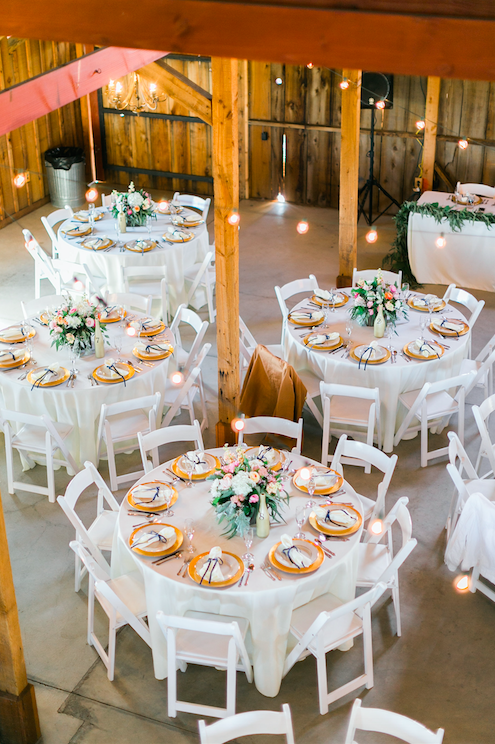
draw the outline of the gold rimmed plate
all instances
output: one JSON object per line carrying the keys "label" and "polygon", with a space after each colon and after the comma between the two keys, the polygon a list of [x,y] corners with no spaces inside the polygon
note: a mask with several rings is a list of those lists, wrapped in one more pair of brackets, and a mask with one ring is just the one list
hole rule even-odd
{"label": "gold rimmed plate", "polygon": [[447,320],[447,322],[451,322],[458,325],[459,330],[457,331],[447,328],[441,325],[441,321],[437,322],[433,321],[432,322],[429,327],[432,331],[442,336],[449,337],[456,337],[464,335],[469,332],[470,328],[468,324],[463,321],[456,319],[451,321]]}
{"label": "gold rimmed plate", "polygon": [[339,333],[337,340],[333,340],[327,339],[322,343],[315,344],[310,340],[318,335],[328,335],[323,333],[321,334],[317,334],[317,332],[312,332],[303,338],[303,342],[308,348],[318,350],[330,350],[335,349],[342,345],[343,340]]}
{"label": "gold rimmed plate", "polygon": [[455,204],[465,207],[469,207],[476,206],[482,203],[482,197],[478,195],[471,195],[471,201],[462,200],[462,198],[459,198],[456,194],[452,194],[451,199]]}
{"label": "gold rimmed plate", "polygon": [[[292,318],[293,312],[297,315],[299,314],[297,310],[289,313],[288,319],[292,324],[297,326],[304,327],[317,326],[322,324],[325,320],[325,316],[323,312],[321,312],[321,318],[315,319],[311,318],[305,319]],[[321,311],[314,311],[310,314],[318,313]]]}
{"label": "gold rimmed plate", "polygon": [[[113,239],[106,237],[101,237],[101,239],[97,236],[93,238],[91,237],[87,238],[81,242],[81,246],[89,250],[98,251],[106,249],[114,245]],[[91,243],[94,241],[93,246]]]}
{"label": "gold rimmed plate", "polygon": [[[72,219],[82,223],[89,223],[89,214],[85,214],[78,212],[74,214]],[[104,214],[101,212],[95,211],[94,216],[94,221],[98,221],[104,218]]]}
{"label": "gold rimmed plate", "polygon": [[50,377],[50,379],[45,382],[44,380],[36,380],[34,376],[37,373],[46,371],[51,368],[47,367],[38,367],[30,371],[27,376],[27,381],[32,385],[38,388],[50,387],[59,385],[68,380],[70,373],[65,367],[59,367],[54,378],[53,373]]}
{"label": "gold rimmed plate", "polygon": [[241,559],[236,555],[222,550],[222,559],[223,563],[220,567],[225,581],[209,583],[207,579],[203,580],[200,574],[201,570],[208,559],[209,553],[206,552],[194,557],[189,564],[188,569],[188,573],[191,579],[198,584],[204,587],[215,588],[221,588],[233,585],[238,581],[243,574],[244,570],[244,565]]}
{"label": "gold rimmed plate", "polygon": [[196,236],[192,233],[182,233],[187,237],[182,237],[176,236],[170,233],[166,233],[162,236],[164,240],[175,243],[185,243],[190,241]]}
{"label": "gold rimmed plate", "polygon": [[[34,328],[30,326],[27,335],[23,335],[21,325],[14,325],[7,328],[0,330],[0,342],[10,344],[15,344],[24,342],[33,338],[37,334]],[[9,332],[8,336],[2,335],[7,331]]]}
{"label": "gold rimmed plate", "polygon": [[[330,468],[322,465],[310,465],[306,468],[312,471],[316,471],[316,478],[320,477],[329,476],[324,480],[328,480],[329,485],[317,484],[315,488],[315,495],[319,496],[332,494],[340,489],[344,481],[343,476]],[[301,481],[300,476],[300,471],[303,469],[301,468],[293,475],[293,484],[295,488],[304,493],[309,493],[308,488],[307,481]]]}
{"label": "gold rimmed plate", "polygon": [[138,332],[139,337],[153,336],[157,335],[161,333],[165,330],[165,325],[161,320],[159,324],[150,326]]}
{"label": "gold rimmed plate", "polygon": [[135,529],[131,534],[129,538],[129,547],[131,547],[136,537],[141,532],[159,531],[165,527],[171,527],[175,533],[175,538],[174,542],[168,540],[165,545],[159,540],[145,548],[135,547],[131,549],[134,553],[148,557],[161,557],[173,553],[179,549],[183,541],[183,535],[181,531],[173,525],[165,523],[152,523],[143,525]]}
{"label": "gold rimmed plate", "polygon": [[157,204],[154,209],[154,212],[159,215],[164,215],[179,214],[185,210],[182,206],[174,206],[174,211],[173,211],[169,208],[165,210],[160,209]]}
{"label": "gold rimmed plate", "polygon": [[13,369],[22,365],[28,362],[30,358],[30,353],[25,349],[23,350],[19,350],[20,353],[18,354],[14,351],[15,356],[14,360],[10,354],[6,354],[0,358],[0,369]]}
{"label": "gold rimmed plate", "polygon": [[[207,466],[203,472],[193,472],[192,477],[193,482],[205,479],[214,473],[216,469],[221,467],[221,464],[218,458],[208,453],[204,453],[204,459]],[[189,479],[189,478],[184,461],[185,459],[185,455],[181,455],[174,460],[171,466],[172,471],[181,478]]]}
{"label": "gold rimmed plate", "polygon": [[[121,312],[117,309],[112,309],[110,313],[106,314],[100,313],[100,324],[104,323],[103,324],[119,322],[121,319]],[[124,310],[123,316],[124,318],[127,316],[127,312],[128,311]]]}
{"label": "gold rimmed plate", "polygon": [[[272,447],[266,448],[268,451],[267,467],[274,471],[279,471],[286,460],[286,454],[281,450]],[[257,458],[259,453],[259,447],[250,447],[246,449],[245,454],[248,459],[253,460]]]}
{"label": "gold rimmed plate", "polygon": [[126,243],[126,249],[133,252],[143,253],[148,252],[154,249],[157,245],[156,241],[152,240],[144,239],[146,240],[136,240]]}
{"label": "gold rimmed plate", "polygon": [[364,344],[356,346],[352,348],[349,355],[353,359],[364,364],[380,364],[384,363],[390,359],[391,355],[391,351],[385,348],[386,347],[378,346],[377,349],[372,353],[374,354],[379,351],[379,355],[375,357],[372,355],[370,359],[362,359],[359,353],[360,348],[364,351],[368,346]]}
{"label": "gold rimmed plate", "polygon": [[311,301],[323,307],[334,307],[336,308],[341,307],[349,301],[349,297],[346,293],[342,292],[337,292],[336,297],[338,296],[340,299],[333,304],[332,300],[324,300],[316,295],[311,296]]}
{"label": "gold rimmed plate", "polygon": [[353,534],[359,530],[363,521],[361,515],[358,510],[351,506],[336,503],[332,504],[326,504],[325,508],[335,511],[343,509],[351,514],[355,518],[355,522],[349,527],[332,523],[321,522],[317,520],[315,512],[311,512],[308,521],[312,528],[317,532],[333,536],[341,537],[345,537]]}
{"label": "gold rimmed plate", "polygon": [[[417,304],[413,301],[418,298],[410,297],[407,301],[408,306],[413,309],[420,312],[429,312],[429,305]],[[432,312],[439,312],[446,307],[446,301],[438,299],[439,301],[432,310]]]}
{"label": "gold rimmed plate", "polygon": [[165,359],[172,355],[174,351],[174,349],[171,345],[170,349],[159,352],[153,353],[149,352],[144,352],[136,347],[133,348],[133,353],[136,358],[146,361],[156,361]]}
{"label": "gold rimmed plate", "polygon": [[104,364],[97,367],[92,374],[94,378],[99,382],[107,383],[108,384],[121,383],[130,379],[134,375],[135,371],[129,364],[122,362],[116,362],[115,366],[122,376],[116,374],[112,374],[112,370],[109,370]]}
{"label": "gold rimmed plate", "polygon": [[[131,489],[127,496],[127,500],[130,506],[140,511],[150,512],[153,511],[159,512],[167,509],[177,502],[178,492],[171,484],[158,481],[152,481],[150,482],[141,483]],[[134,490],[141,486],[149,486],[150,491],[159,486],[167,490],[170,495],[169,502],[161,501],[158,503],[152,502],[144,502],[135,498],[133,494]]]}
{"label": "gold rimmed plate", "polygon": [[306,567],[299,568],[290,562],[283,552],[283,547],[281,541],[272,546],[268,554],[268,559],[272,565],[279,570],[294,575],[304,575],[315,571],[322,565],[324,558],[324,553],[321,547],[308,540],[294,539],[293,544],[305,557],[311,560],[311,564]]}
{"label": "gold rimmed plate", "polygon": [[62,232],[67,236],[74,237],[81,237],[86,236],[91,234],[91,227],[83,229],[77,228],[70,228]]}
{"label": "gold rimmed plate", "polygon": [[404,353],[411,358],[424,361],[428,361],[432,360],[437,359],[443,355],[445,351],[445,347],[437,342],[428,342],[428,346],[436,347],[438,353],[433,353],[425,356],[414,349],[409,348],[416,342],[413,341],[406,344],[403,348]]}

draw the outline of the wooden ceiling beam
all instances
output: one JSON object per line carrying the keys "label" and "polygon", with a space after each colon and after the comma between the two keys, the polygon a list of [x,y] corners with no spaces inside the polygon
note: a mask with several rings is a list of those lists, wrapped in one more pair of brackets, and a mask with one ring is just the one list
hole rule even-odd
{"label": "wooden ceiling beam", "polygon": [[210,93],[193,82],[162,60],[153,63],[139,70],[139,75],[149,83],[157,83],[159,96],[164,93],[183,105],[199,118],[212,126],[212,97]]}
{"label": "wooden ceiling beam", "polygon": [[164,47],[175,52],[299,64],[310,62],[322,66],[371,70],[410,75],[423,75],[481,80],[495,80],[495,4],[483,0],[480,6],[483,17],[472,15],[473,3],[465,4],[443,0],[414,0],[410,3],[373,0],[357,0],[358,9],[350,9],[351,0],[313,2],[317,7],[299,7],[285,2],[257,4],[250,0],[237,1],[201,0],[143,0],[137,14],[134,0],[106,0],[104,4],[91,0],[75,0],[68,5],[66,0],[31,0],[28,13],[17,0],[2,0],[2,32],[18,37],[41,38],[146,49]]}

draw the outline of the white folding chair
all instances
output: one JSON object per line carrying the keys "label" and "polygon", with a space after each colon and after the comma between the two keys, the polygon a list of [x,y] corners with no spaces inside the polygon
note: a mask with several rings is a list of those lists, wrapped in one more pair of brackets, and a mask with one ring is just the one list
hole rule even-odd
{"label": "white folding chair", "polygon": [[[107,669],[107,678],[113,682],[115,670],[116,638],[117,630],[127,625],[131,626],[147,645],[151,648],[151,638],[149,629],[144,619],[147,615],[145,589],[140,572],[137,570],[114,579],[94,560],[86,547],[78,541],[71,541],[69,545],[88,573],[89,578],[88,595],[88,619],[87,644],[94,647]],[[94,603],[95,597],[108,617],[109,625],[108,652],[96,635],[94,628]]]}
{"label": "white folding chair", "polygon": [[[253,353],[258,343],[247,326],[239,315],[239,330],[241,373],[245,371],[249,365]],[[270,352],[276,356],[283,359],[284,357],[284,351],[281,344],[274,344],[270,345],[265,345]]]}
{"label": "white folding chair", "polygon": [[464,306],[469,310],[471,314],[467,320],[470,327],[469,340],[469,356],[471,356],[471,347],[473,328],[485,304],[484,300],[479,301],[470,293],[463,289],[457,288],[455,284],[450,284],[445,293],[442,299],[446,302],[455,302]]}
{"label": "white folding chair", "polygon": [[389,735],[409,744],[442,744],[445,730],[439,729],[435,732],[427,729],[421,724],[400,714],[376,708],[363,708],[361,699],[355,699],[353,706],[346,737],[345,744],[359,744],[355,738],[357,730],[375,732]]}
{"label": "white folding chair", "polygon": [[111,207],[112,205],[112,195],[110,194],[101,194],[101,201],[102,207]]}
{"label": "white folding chair", "polygon": [[[158,451],[158,447],[171,443],[180,442],[194,442],[196,450],[203,450],[204,448],[200,425],[197,420],[191,425],[182,425],[170,426],[156,430],[147,434],[138,433],[138,439],[143,466],[146,474],[160,465]],[[152,460],[150,461],[147,456],[148,452],[151,452]]]}
{"label": "white folding chair", "polygon": [[[0,412],[0,423],[3,429],[5,441],[8,493],[14,494],[16,489],[33,493],[47,495],[51,503],[55,502],[55,489],[54,474],[55,466],[62,466],[76,474],[79,470],[65,442],[73,430],[73,426],[52,421],[47,415],[36,415],[12,411],[2,408]],[[31,468],[35,466],[36,462],[40,457],[45,460],[47,475],[47,487],[14,480],[13,457],[13,449],[21,453]]]}
{"label": "white folding chair", "polygon": [[61,294],[54,294],[50,295],[46,295],[38,299],[22,301],[21,299],[21,308],[24,320],[39,316],[41,312],[45,311],[47,308],[54,309],[60,306],[67,298]]}
{"label": "white folding chair", "polygon": [[[366,281],[372,281],[377,275],[378,269],[358,270],[354,267],[352,278],[352,287],[357,287],[359,281],[363,280]],[[381,270],[380,269],[383,280],[388,284],[396,284],[400,291],[402,284],[402,270],[397,273],[391,271]]]}
{"label": "white folding chair", "polygon": [[[25,246],[35,262],[35,298],[39,299],[41,295],[41,282],[44,278],[49,281],[55,290],[56,294],[60,295],[64,289],[72,293],[74,292],[74,277],[68,282],[64,282],[60,273],[54,265],[54,260],[50,258],[41,247],[29,230],[26,229],[22,231],[25,239]],[[82,273],[83,269],[79,265],[79,272]]]}
{"label": "white folding chair", "polygon": [[[142,470],[117,475],[115,456],[138,448],[137,432],[146,433],[155,430],[157,418],[160,410],[161,396],[160,391],[155,394],[112,404],[102,404],[99,422],[97,463],[102,458],[107,459],[110,479],[110,487],[112,491],[118,490],[121,484],[135,481],[144,474]],[[106,455],[102,455],[103,443],[106,447]],[[121,447],[117,449],[115,445],[121,443]]]}
{"label": "white folding chair", "polygon": [[[399,400],[408,411],[394,438],[394,447],[398,444],[406,433],[417,431],[421,431],[421,467],[427,467],[429,460],[438,458],[448,453],[448,446],[428,451],[428,432],[430,428],[442,429],[444,425],[444,420],[449,420],[453,414],[458,413],[458,435],[462,444],[464,440],[465,392],[476,374],[473,372],[432,382],[426,382],[420,390],[413,390],[400,395]],[[411,424],[415,418],[419,424]],[[455,390],[455,394],[450,393]]]}
{"label": "white folding chair", "polygon": [[365,520],[372,516],[383,517],[385,510],[385,499],[398,458],[395,454],[390,456],[374,447],[362,442],[350,440],[343,433],[338,442],[332,460],[332,469],[343,475],[343,464],[362,466],[367,463],[381,471],[385,475],[377,488],[377,498],[374,500],[360,494],[360,498],[363,504]]}
{"label": "white folding chair", "polygon": [[[374,686],[371,617],[371,608],[386,589],[386,585],[381,583],[362,595],[346,603],[342,602],[332,594],[325,594],[294,610],[291,619],[290,631],[298,642],[285,660],[283,674],[284,678],[297,661],[311,654],[316,657],[320,715],[326,715],[330,704],[364,685],[369,689]],[[351,639],[363,634],[364,662],[364,673],[328,694],[326,654]]]}
{"label": "white folding chair", "polygon": [[295,295],[302,293],[310,292],[313,293],[318,287],[318,283],[316,277],[310,273],[309,278],[294,280],[280,287],[278,285],[274,287],[275,292],[282,315],[283,320],[282,343],[284,334],[285,322],[289,313],[289,309],[286,303],[286,300]]}
{"label": "white folding chair", "polygon": [[[113,495],[93,463],[87,461],[84,465],[84,469],[73,478],[67,487],[64,496],[58,496],[57,501],[76,530],[76,540],[82,542],[102,569],[110,573],[110,566],[101,551],[111,552],[114,532],[118,514],[119,506]],[[98,490],[96,501],[96,516],[90,526],[86,527],[75,510],[78,500],[84,491],[91,486],[96,486]],[[75,568],[75,592],[79,591],[85,570],[81,566],[81,562],[76,555]],[[105,502],[109,506],[109,510],[104,508]]]}
{"label": "white folding chair", "polygon": [[182,206],[191,207],[202,212],[201,213],[202,219],[206,222],[211,202],[211,198],[203,198],[198,196],[186,194],[180,194],[180,192],[175,192],[173,198],[172,203]]}
{"label": "white folding chair", "polygon": [[176,383],[173,379],[173,375],[167,381],[163,398],[163,407],[169,407],[161,426],[168,426],[180,409],[186,408],[189,412],[191,423],[193,423],[195,418],[194,407],[194,400],[197,394],[199,394],[202,415],[201,426],[202,431],[209,426],[206,404],[206,400],[202,380],[201,371],[202,365],[208,353],[211,348],[211,344],[204,344],[204,345],[197,357],[194,368],[184,374],[181,381]]}
{"label": "white folding chair", "polygon": [[[168,671],[167,682],[168,716],[172,718],[176,717],[178,711],[220,718],[225,718],[235,714],[236,700],[236,674],[237,668],[244,671],[249,682],[253,681],[253,672],[244,642],[249,623],[245,618],[190,611],[183,617],[170,616],[158,611],[156,619],[167,641],[167,663]],[[224,709],[208,705],[187,702],[177,699],[177,666],[184,672],[187,664],[195,664],[227,671],[227,704]]]}
{"label": "white folding chair", "polygon": [[106,293],[105,295],[105,301],[109,306],[118,305],[131,309],[139,311],[149,316],[151,314],[152,300],[152,295],[145,296],[130,292],[122,293]]}
{"label": "white folding chair", "polygon": [[73,217],[73,209],[69,206],[66,205],[64,209],[58,209],[46,216],[42,216],[41,220],[44,227],[52,244],[52,258],[58,258],[59,249],[57,236],[54,229],[57,224]]}
{"label": "white folding chair", "polygon": [[[382,531],[377,536],[368,530],[367,541],[359,544],[359,558],[356,587],[372,587],[381,582],[391,591],[396,619],[396,630],[397,636],[401,636],[401,624],[399,582],[399,570],[417,544],[417,540],[412,537],[412,523],[409,511],[407,508],[408,498],[404,497],[397,501],[382,522]],[[396,521],[400,525],[402,541],[399,551],[394,555],[392,528]],[[382,542],[386,537],[386,545]]]}
{"label": "white folding chair", "polygon": [[[322,463],[325,465],[332,462],[332,456],[328,453],[331,436],[339,436],[343,433],[357,437],[363,437],[369,446],[373,446],[375,431],[378,449],[381,449],[381,431],[380,398],[379,388],[369,388],[320,382],[320,389],[323,412]],[[364,464],[366,474],[371,472],[371,466],[368,462]],[[333,423],[338,428],[332,428]]]}
{"label": "white folding chair", "polygon": [[456,192],[462,194],[472,194],[486,197],[491,198],[495,198],[495,188],[484,184],[472,183],[466,183],[462,184],[457,181]]}
{"label": "white folding chair", "polygon": [[104,278],[97,279],[86,264],[81,264],[56,258],[52,260],[52,265],[55,271],[60,275],[63,289],[69,290],[71,295],[81,295],[85,294],[88,296],[94,293],[101,296],[103,292]]}
{"label": "white folding chair", "polygon": [[145,297],[151,296],[153,301],[157,299],[160,303],[160,311],[163,318],[165,318],[168,309],[161,307],[163,299],[162,290],[162,279],[167,280],[167,267],[163,265],[161,266],[128,266],[122,267],[122,276],[124,288],[126,293],[130,293],[139,294]]}
{"label": "white folding chair", "polygon": [[[202,321],[199,315],[182,304],[178,308],[170,327],[175,339],[175,348],[174,353],[177,363],[178,368],[185,373],[194,366],[202,344],[204,336],[209,325],[208,321]],[[180,328],[181,322],[190,326],[196,334],[193,340],[189,352],[184,348],[181,335]]]}
{"label": "white folding chair", "polygon": [[493,368],[495,361],[495,334],[474,359],[467,358],[462,361],[459,373],[463,374],[474,371],[475,375],[470,385],[466,390],[466,396],[476,387],[482,387],[484,391],[484,397],[487,398],[493,394]]}
{"label": "white folding chair", "polygon": [[495,446],[492,442],[488,428],[491,414],[495,411],[495,395],[491,395],[490,397],[483,401],[480,406],[472,405],[473,414],[481,439],[480,447],[478,453],[475,464],[475,469],[478,474],[482,458],[486,458],[491,469],[482,477],[486,478],[489,474],[495,473]]}
{"label": "white folding chair", "polygon": [[253,736],[265,734],[278,735],[285,735],[286,744],[294,744],[294,738],[290,708],[288,704],[283,704],[281,712],[258,710],[234,715],[207,726],[203,720],[198,722],[200,744],[222,744],[244,736]]}
{"label": "white folding chair", "polygon": [[296,440],[296,445],[292,448],[291,452],[295,454],[301,454],[303,429],[303,420],[301,417],[298,422],[294,422],[287,419],[277,417],[261,416],[246,418],[242,415],[244,422],[244,429],[238,432],[238,443],[243,444],[245,435],[264,433],[269,433],[287,437]]}
{"label": "white folding chair", "polygon": [[216,281],[216,276],[215,267],[213,261],[213,253],[209,251],[201,263],[196,263],[188,269],[184,271],[184,277],[186,284],[187,294],[186,305],[196,307],[193,303],[193,299],[196,293],[199,288],[204,288],[209,315],[209,322],[214,323],[216,315],[216,309],[214,305],[213,297]]}

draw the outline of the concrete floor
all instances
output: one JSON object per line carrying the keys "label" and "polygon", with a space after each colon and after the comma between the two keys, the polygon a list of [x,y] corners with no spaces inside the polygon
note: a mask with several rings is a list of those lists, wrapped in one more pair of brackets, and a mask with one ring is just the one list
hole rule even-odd
{"label": "concrete floor", "polygon": [[[46,498],[20,491],[13,496],[7,494],[3,450],[0,446],[0,478],[29,679],[35,683],[44,744],[135,744],[148,743],[184,744],[197,741],[197,717],[181,713],[173,721],[166,715],[166,683],[153,678],[150,650],[127,627],[118,635],[116,679],[110,684],[95,651],[86,645],[86,595],[73,590],[73,559],[68,543],[74,534],[58,505],[49,505]],[[381,600],[373,612],[375,687],[359,694],[365,706],[383,707],[410,716],[431,728],[445,727],[445,744],[488,744],[494,741],[493,695],[495,691],[495,608],[483,595],[458,595],[452,587],[453,576],[443,563],[444,523],[453,490],[442,460],[422,470],[419,466],[419,439],[399,444],[399,462],[389,492],[388,505],[401,496],[408,496],[418,546],[401,571],[403,637],[397,639],[392,605],[388,598]],[[338,215],[336,211],[250,201],[241,204],[240,306],[243,317],[259,342],[273,343],[279,340],[281,323],[273,286],[315,272],[322,287],[331,287],[338,272]],[[276,700],[263,697],[238,674],[237,710],[280,709],[281,703],[290,703],[297,744],[343,743],[353,694],[332,705],[327,716],[318,715],[315,663],[312,657],[297,665],[284,681]],[[50,204],[0,232],[0,267],[1,271],[0,322],[20,319],[20,299],[33,297],[33,265],[23,246],[21,229],[28,226],[48,250],[48,242],[39,218],[52,210]],[[180,689],[192,698],[220,704],[224,693],[224,675],[214,670],[191,667],[180,678]],[[371,247],[364,240],[365,226],[359,228],[359,268],[378,267],[395,233],[390,218],[380,219],[378,242]],[[359,673],[362,661],[360,641],[347,654],[336,651],[328,656],[329,685],[335,687]],[[474,333],[474,353],[493,335],[495,295],[475,293],[487,301]],[[321,435],[310,413],[305,414],[304,453],[319,459]],[[215,423],[216,361],[214,349],[205,366],[211,424]],[[347,468],[346,475],[356,489],[364,491],[376,485],[377,475],[365,476],[359,468]],[[474,422],[468,405],[466,442],[469,454],[474,457],[477,445]],[[39,466],[22,477],[36,481],[45,479],[44,469]],[[301,218],[309,219],[310,231],[303,237],[294,228]],[[69,478],[60,470],[56,475],[57,491],[62,494]],[[363,733],[358,741],[373,744],[384,739]],[[212,425],[205,436],[207,446],[214,446],[214,429]],[[82,512],[91,515],[91,499],[84,500]],[[105,622],[100,615],[98,629],[104,638]],[[472,393],[469,403],[481,401],[478,393]],[[208,340],[214,341],[214,327],[208,331]]]}

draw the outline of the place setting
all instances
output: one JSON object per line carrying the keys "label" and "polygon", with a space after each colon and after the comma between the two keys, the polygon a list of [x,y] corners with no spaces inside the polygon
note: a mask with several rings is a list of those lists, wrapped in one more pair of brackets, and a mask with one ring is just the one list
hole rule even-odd
{"label": "place setting", "polygon": [[145,253],[153,250],[157,245],[157,241],[150,239],[140,239],[138,240],[133,240],[125,243],[125,248],[130,251],[140,253]]}
{"label": "place setting", "polygon": [[105,383],[109,384],[122,383],[125,387],[127,381],[135,375],[135,369],[128,363],[108,358],[105,362],[92,371],[92,377],[99,383]]}
{"label": "place setting", "polygon": [[213,474],[220,466],[220,460],[215,456],[209,453],[196,451],[190,451],[181,455],[174,460],[171,465],[171,471],[174,475],[187,482],[190,487],[194,481],[200,481],[204,480]]}
{"label": "place setting", "polygon": [[309,465],[298,469],[293,475],[292,482],[295,488],[300,492],[314,496],[327,496],[337,492],[343,487],[344,479],[342,475],[328,467],[323,465]]}
{"label": "place setting", "polygon": [[184,537],[180,529],[172,525],[161,522],[154,521],[152,524],[146,523],[134,529],[129,538],[129,546],[131,550],[141,556],[152,558],[163,558],[176,553],[182,545]]}
{"label": "place setting", "polygon": [[98,221],[104,218],[105,214],[104,210],[98,209],[94,209],[90,210],[81,210],[73,214],[72,220],[83,223],[89,223],[91,220]]}
{"label": "place setting", "polygon": [[155,319],[151,317],[146,317],[138,320],[134,320],[130,321],[129,326],[135,330],[140,337],[155,336],[163,332],[166,328],[165,324],[160,320]]}
{"label": "place setting", "polygon": [[406,302],[411,309],[423,312],[435,313],[439,312],[445,308],[447,303],[442,299],[432,294],[428,294],[424,296],[410,295]]}
{"label": "place setting", "polygon": [[131,509],[138,512],[155,513],[166,511],[168,516],[174,516],[170,509],[176,502],[178,497],[178,493],[176,489],[171,483],[153,480],[153,481],[141,483],[131,489],[127,495],[127,501]]}
{"label": "place setting", "polygon": [[196,214],[181,215],[175,214],[177,215],[172,215],[171,220],[172,225],[179,227],[196,227],[202,224],[204,224],[204,220],[200,216]]}
{"label": "place setting", "polygon": [[134,356],[139,360],[146,361],[156,361],[165,359],[174,354],[174,346],[167,342],[154,342],[148,343],[138,342],[134,347],[132,351]]}
{"label": "place setting", "polygon": [[349,296],[344,291],[333,289],[329,291],[318,288],[316,288],[311,298],[311,302],[317,305],[331,307],[335,309],[344,306],[349,300]]}
{"label": "place setting", "polygon": [[325,319],[325,312],[318,310],[304,310],[294,310],[288,313],[288,320],[294,325],[304,327],[321,325]]}
{"label": "place setting", "polygon": [[195,236],[195,234],[191,232],[187,232],[183,229],[170,225],[165,232],[162,237],[166,242],[179,243],[183,243],[191,241]]}
{"label": "place setting", "polygon": [[64,231],[63,229],[61,233],[71,238],[75,238],[87,236],[92,234],[92,227],[90,226],[86,227],[85,225],[74,225],[76,226],[66,228]]}
{"label": "place setting", "polygon": [[114,246],[114,240],[105,235],[90,237],[85,239],[80,243],[81,247],[91,250],[96,251],[107,250]]}
{"label": "place setting", "polygon": [[358,362],[358,368],[366,369],[368,364],[374,365],[378,364],[382,364],[388,361],[391,357],[391,350],[381,345],[376,341],[371,341],[370,344],[363,344],[352,347],[349,353],[350,358],[351,358]]}
{"label": "place setting", "polygon": [[0,330],[0,342],[4,343],[13,344],[23,343],[32,339],[36,336],[36,330],[24,321]]}
{"label": "place setting", "polygon": [[42,367],[38,367],[26,373],[21,379],[26,378],[31,385],[31,389],[57,386],[65,382],[69,379],[70,373],[66,368],[58,364],[55,363],[48,366]]}
{"label": "place setting", "polygon": [[0,369],[5,369],[5,370],[18,368],[30,361],[31,357],[29,350],[25,347],[21,347],[19,348],[9,348],[0,350]]}
{"label": "place setting", "polygon": [[429,327],[433,332],[445,337],[449,337],[458,338],[468,333],[470,328],[467,322],[454,318],[447,318],[443,315],[440,320],[434,319],[430,322]]}
{"label": "place setting", "polygon": [[341,336],[338,332],[333,332],[327,333],[323,332],[313,333],[303,336],[302,341],[310,349],[318,351],[337,351],[338,349],[343,347],[343,340]]}
{"label": "place setting", "polygon": [[402,352],[409,358],[422,361],[429,361],[435,359],[439,359],[445,352],[445,347],[438,342],[434,341],[426,341],[423,337],[404,344]]}

